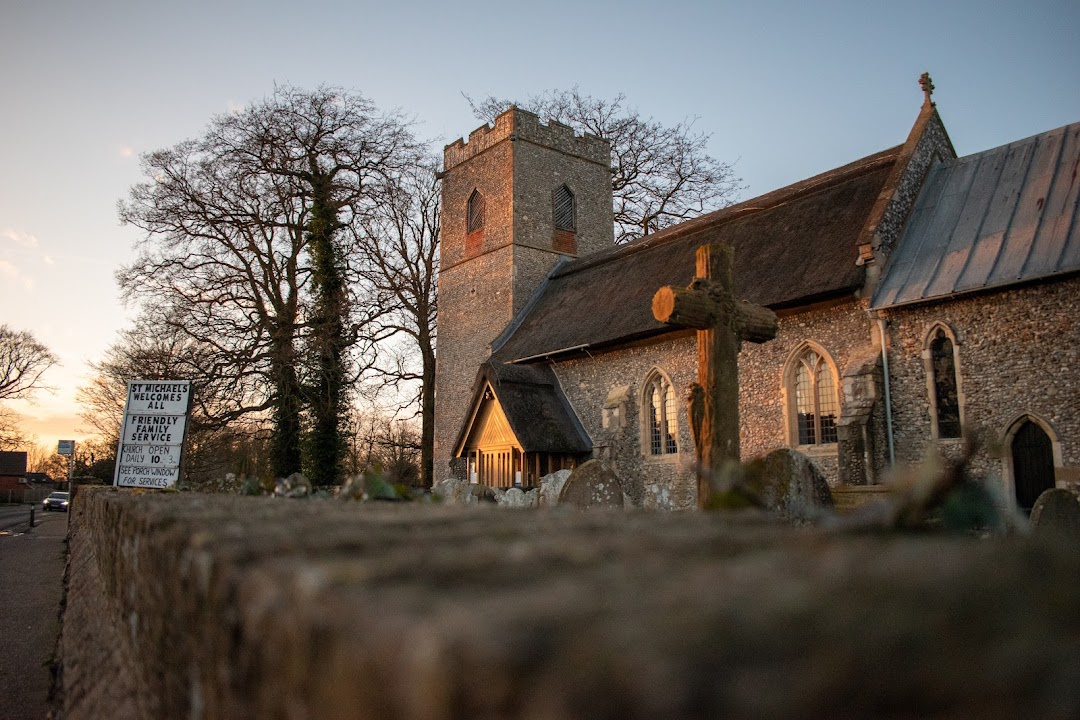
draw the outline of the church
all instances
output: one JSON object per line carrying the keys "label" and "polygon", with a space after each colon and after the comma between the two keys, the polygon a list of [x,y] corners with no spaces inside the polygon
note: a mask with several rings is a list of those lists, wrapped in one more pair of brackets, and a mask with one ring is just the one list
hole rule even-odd
{"label": "church", "polygon": [[661,286],[688,286],[695,276],[695,252],[706,244],[732,247],[735,297],[770,309],[779,317],[776,337],[760,344],[743,342],[738,358],[741,455],[745,459],[783,446],[809,456],[832,485],[878,485],[892,467],[916,463],[933,453],[954,457],[972,433],[987,438],[971,465],[1012,506],[1028,510],[1043,489],[1080,485],[1080,212],[1080,122],[962,158],[957,156],[926,83],[923,105],[905,142],[824,173],[621,245],[615,245],[608,142],[514,108],[444,149],[436,382],[435,473],[498,487],[533,487],[545,474],[597,458],[615,471],[631,504],[644,508],[687,509],[696,505],[695,457],[684,390],[697,379],[696,331],[661,323],[652,316],[651,299]]}

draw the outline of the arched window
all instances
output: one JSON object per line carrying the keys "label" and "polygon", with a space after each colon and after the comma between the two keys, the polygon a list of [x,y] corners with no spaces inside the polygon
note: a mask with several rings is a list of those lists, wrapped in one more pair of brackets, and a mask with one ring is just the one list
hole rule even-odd
{"label": "arched window", "polygon": [[484,197],[480,194],[478,190],[474,190],[469,197],[467,207],[467,232],[472,233],[483,228],[484,224],[485,208]]}
{"label": "arched window", "polygon": [[935,438],[960,438],[962,434],[961,396],[957,370],[957,344],[953,335],[945,326],[938,324],[933,327],[927,335],[924,345],[923,357],[927,376],[932,433]]}
{"label": "arched window", "polygon": [[564,184],[555,190],[553,197],[554,225],[555,229],[573,232],[576,231],[575,200],[574,196],[571,190]]}
{"label": "arched window", "polygon": [[821,445],[837,443],[837,421],[839,417],[839,406],[835,373],[828,358],[814,346],[807,345],[800,349],[789,363],[789,369],[786,379],[789,402],[789,417],[793,419],[792,440],[799,445]]}
{"label": "arched window", "polygon": [[654,456],[670,455],[678,452],[677,434],[677,402],[670,382],[660,371],[654,371],[646,381],[643,400],[646,411],[646,436],[647,454]]}

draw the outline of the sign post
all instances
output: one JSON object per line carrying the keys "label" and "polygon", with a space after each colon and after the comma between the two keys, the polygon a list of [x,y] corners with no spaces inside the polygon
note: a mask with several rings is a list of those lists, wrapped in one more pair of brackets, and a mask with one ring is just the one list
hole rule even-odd
{"label": "sign post", "polygon": [[118,449],[114,483],[115,487],[171,488],[178,481],[189,407],[191,402],[191,382],[176,380],[151,381],[136,380],[128,382],[128,392]]}
{"label": "sign post", "polygon": [[59,440],[57,454],[64,456],[68,456],[68,485],[69,499],[72,489],[73,464],[74,458],[76,441],[72,440]]}

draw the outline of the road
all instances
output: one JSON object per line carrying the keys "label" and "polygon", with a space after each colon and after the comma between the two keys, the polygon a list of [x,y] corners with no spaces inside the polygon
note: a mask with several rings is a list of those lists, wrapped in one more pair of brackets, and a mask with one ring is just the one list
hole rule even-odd
{"label": "road", "polygon": [[29,506],[16,507],[0,507],[0,689],[0,720],[42,720],[50,715],[47,695],[51,680],[50,662],[59,628],[59,614],[64,568],[67,513],[36,511],[36,528],[29,528]]}
{"label": "road", "polygon": [[[31,505],[24,504],[22,505],[6,505],[0,506],[0,532],[16,532],[19,525],[23,526],[21,530],[25,530],[29,520]],[[43,513],[40,503],[33,505],[35,509],[35,519],[40,518]]]}

